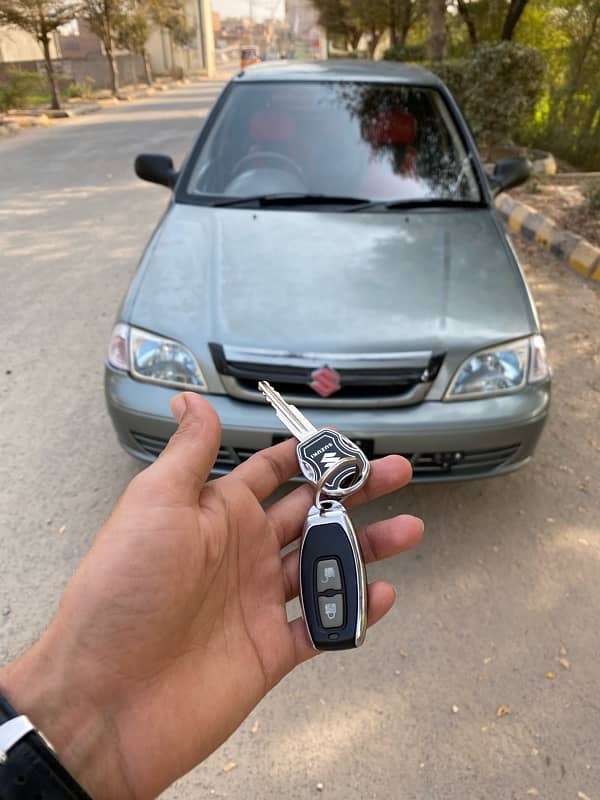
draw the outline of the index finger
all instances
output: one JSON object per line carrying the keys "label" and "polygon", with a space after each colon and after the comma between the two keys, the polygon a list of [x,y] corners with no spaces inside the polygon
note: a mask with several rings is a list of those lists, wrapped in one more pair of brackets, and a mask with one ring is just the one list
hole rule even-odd
{"label": "index finger", "polygon": [[235,468],[231,474],[245,483],[248,488],[252,491],[260,502],[264,501],[278,488],[300,473],[299,464],[296,451],[296,439],[289,439],[254,454],[243,463]]}

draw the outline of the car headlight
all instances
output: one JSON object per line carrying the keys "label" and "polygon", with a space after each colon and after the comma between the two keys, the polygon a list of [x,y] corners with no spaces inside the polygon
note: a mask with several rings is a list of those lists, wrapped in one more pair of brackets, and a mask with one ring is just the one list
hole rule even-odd
{"label": "car headlight", "polygon": [[445,400],[455,400],[468,399],[514,392],[520,389],[527,383],[541,382],[549,377],[550,372],[546,356],[544,340],[540,334],[530,337],[480,351],[470,356],[460,367],[452,380],[445,396]]}
{"label": "car headlight", "polygon": [[129,371],[134,378],[145,381],[153,382],[182,389],[190,389],[198,391],[206,391],[207,387],[205,379],[195,358],[189,349],[179,342],[129,326],[124,323],[118,323],[114,328],[108,352],[108,361],[115,368]]}

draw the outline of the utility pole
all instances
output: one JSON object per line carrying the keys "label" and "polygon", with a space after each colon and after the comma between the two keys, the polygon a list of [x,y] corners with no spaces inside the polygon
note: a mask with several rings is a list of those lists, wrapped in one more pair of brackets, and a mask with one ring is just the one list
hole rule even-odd
{"label": "utility pole", "polygon": [[215,55],[214,34],[212,20],[212,10],[210,0],[197,0],[198,26],[198,35],[200,51],[203,69],[206,70],[207,77],[213,78],[216,72]]}

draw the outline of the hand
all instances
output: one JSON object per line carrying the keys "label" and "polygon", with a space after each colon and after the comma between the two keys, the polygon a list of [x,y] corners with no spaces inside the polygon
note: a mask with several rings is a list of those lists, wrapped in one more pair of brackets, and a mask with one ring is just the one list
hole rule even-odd
{"label": "hand", "polygon": [[[281,548],[299,538],[313,491],[304,485],[264,510],[261,503],[298,471],[294,442],[288,441],[258,453],[225,477],[206,483],[220,443],[220,425],[211,405],[197,394],[185,393],[174,398],[173,410],[180,427],[157,462],[133,479],[67,587],[55,617],[37,645],[0,673],[0,687],[20,712],[27,713],[53,743],[63,763],[97,800],[152,798],[216,749],[237,727],[263,696],[294,667],[315,654],[301,619],[287,622],[285,603],[298,595],[298,551],[281,556]],[[366,561],[381,559],[417,544],[423,530],[420,519],[401,516],[371,525],[359,533]],[[351,507],[398,489],[410,480],[411,466],[398,455],[374,461],[368,483],[346,504]],[[373,624],[391,608],[396,594],[389,583],[377,582],[369,586],[368,619]]]}

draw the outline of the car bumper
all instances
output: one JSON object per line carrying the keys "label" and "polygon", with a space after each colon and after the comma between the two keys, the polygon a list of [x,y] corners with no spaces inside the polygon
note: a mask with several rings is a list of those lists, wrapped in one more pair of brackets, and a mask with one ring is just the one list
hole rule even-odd
{"label": "car bumper", "polygon": [[[425,402],[411,407],[376,409],[338,409],[310,408],[309,419],[316,427],[333,426],[354,440],[367,440],[376,457],[398,452],[413,461],[414,480],[427,481],[463,480],[505,474],[523,466],[530,460],[545,423],[550,399],[550,383],[528,387],[519,393],[489,399],[451,402]],[[168,405],[177,390],[135,380],[125,373],[106,367],[105,390],[108,409],[121,445],[132,455],[145,461],[155,460],[177,427]],[[222,426],[222,443],[215,466],[215,473],[227,472],[257,450],[267,447],[286,433],[269,406],[236,400],[226,395],[205,395],[219,415]]]}

